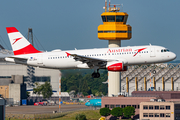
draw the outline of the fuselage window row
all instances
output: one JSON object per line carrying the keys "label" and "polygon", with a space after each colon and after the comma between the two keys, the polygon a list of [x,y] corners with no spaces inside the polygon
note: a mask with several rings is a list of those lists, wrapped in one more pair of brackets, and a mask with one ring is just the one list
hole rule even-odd
{"label": "fuselage window row", "polygon": [[[127,53],[129,52],[115,53],[110,53],[107,55],[122,55],[120,54],[124,55],[128,54],[132,54],[141,53],[139,54],[144,53],[148,53],[148,51],[142,51],[140,52],[131,52]],[[57,57],[48,57],[48,59],[56,59],[69,58],[74,58],[71,56],[59,56]],[[90,55],[81,55],[86,57],[97,56],[106,56],[106,54],[94,54]],[[161,52],[168,52],[170,51],[166,49],[162,49],[164,50],[161,50]]]}

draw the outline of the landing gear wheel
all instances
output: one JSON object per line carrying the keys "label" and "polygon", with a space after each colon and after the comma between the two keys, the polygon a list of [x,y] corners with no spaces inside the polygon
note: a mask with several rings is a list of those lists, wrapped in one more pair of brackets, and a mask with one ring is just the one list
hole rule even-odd
{"label": "landing gear wheel", "polygon": [[99,72],[97,73],[93,72],[92,75],[93,78],[99,78],[100,77],[100,73]]}
{"label": "landing gear wheel", "polygon": [[95,77],[99,78],[100,77],[100,73],[99,72],[95,74],[98,75]]}
{"label": "landing gear wheel", "polygon": [[93,79],[94,78],[96,78],[96,73],[94,71],[92,74]]}

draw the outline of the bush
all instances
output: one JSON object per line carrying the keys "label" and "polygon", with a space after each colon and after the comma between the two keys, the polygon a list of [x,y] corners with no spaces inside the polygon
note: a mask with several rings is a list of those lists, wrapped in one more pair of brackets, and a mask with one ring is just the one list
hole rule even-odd
{"label": "bush", "polygon": [[114,107],[111,111],[111,115],[115,116],[113,117],[118,117],[123,116],[123,108],[117,107],[115,109]]}
{"label": "bush", "polygon": [[111,110],[108,108],[101,108],[100,110],[100,114],[101,116],[105,116],[105,117],[110,115]]}
{"label": "bush", "polygon": [[83,114],[77,114],[75,119],[78,120],[87,120],[85,115]]}

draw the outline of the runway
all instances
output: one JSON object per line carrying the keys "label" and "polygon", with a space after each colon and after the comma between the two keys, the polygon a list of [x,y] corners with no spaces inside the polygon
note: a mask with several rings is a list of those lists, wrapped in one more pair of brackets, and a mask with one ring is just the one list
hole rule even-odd
{"label": "runway", "polygon": [[[30,105],[26,106],[22,106],[8,107],[4,108],[6,109],[6,114],[38,114],[49,113],[53,113],[53,111],[55,111],[59,112],[59,107],[58,105],[52,106],[37,106]],[[77,110],[90,109],[87,106],[83,105],[61,105],[61,112],[75,111]]]}

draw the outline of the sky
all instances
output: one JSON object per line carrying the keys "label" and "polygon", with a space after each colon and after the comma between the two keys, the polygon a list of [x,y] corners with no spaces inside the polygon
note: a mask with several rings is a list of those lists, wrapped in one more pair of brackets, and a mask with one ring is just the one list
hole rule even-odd
{"label": "sky", "polygon": [[[16,27],[26,38],[28,33],[28,27],[33,29],[35,47],[40,50],[45,50],[50,51],[56,49],[66,50],[79,49],[99,48],[103,48],[108,47],[108,40],[99,40],[97,37],[97,29],[100,24],[103,24],[101,19],[101,15],[104,11],[103,6],[105,5],[104,0],[12,0],[2,0],[0,6],[0,43],[7,49],[11,50],[11,48],[8,37],[6,31],[6,27]],[[180,40],[180,14],[179,16],[180,10],[180,0],[115,0],[111,0],[111,4],[123,4],[123,11],[128,13],[129,15],[127,22],[132,28],[132,38],[129,40],[125,40],[121,42],[122,46],[130,46],[147,45],[149,44],[163,46],[174,52],[177,56],[176,60],[180,60],[180,54],[179,50]]]}

